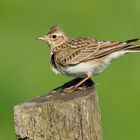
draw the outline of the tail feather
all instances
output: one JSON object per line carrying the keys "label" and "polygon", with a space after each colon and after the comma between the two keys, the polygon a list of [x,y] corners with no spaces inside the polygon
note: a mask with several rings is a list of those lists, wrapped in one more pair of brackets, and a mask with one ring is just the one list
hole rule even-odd
{"label": "tail feather", "polygon": [[140,46],[136,45],[130,45],[132,46],[127,46],[127,48],[125,50],[129,52],[139,52],[140,50]]}
{"label": "tail feather", "polygon": [[139,52],[140,50],[140,45],[138,45],[138,42],[140,39],[136,38],[138,39],[133,39],[125,41],[127,44],[125,48],[126,51],[131,52]]}
{"label": "tail feather", "polygon": [[132,39],[125,41],[125,42],[129,44],[130,43],[136,42],[140,40],[139,38],[134,38],[136,39]]}

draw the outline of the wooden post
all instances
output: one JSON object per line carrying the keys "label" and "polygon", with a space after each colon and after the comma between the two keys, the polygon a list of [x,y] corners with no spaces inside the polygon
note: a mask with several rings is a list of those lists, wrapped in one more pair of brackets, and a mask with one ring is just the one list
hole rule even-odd
{"label": "wooden post", "polygon": [[66,87],[72,83],[76,83],[78,81],[74,80],[54,90],[45,95],[36,98],[31,100],[15,106],[14,110],[15,132],[18,140],[102,140],[102,132],[100,114],[98,102],[98,98],[97,96],[95,87],[90,80],[86,82],[86,86],[89,85],[87,86],[85,91],[75,91],[75,92],[71,94],[67,94],[63,93],[63,88]]}

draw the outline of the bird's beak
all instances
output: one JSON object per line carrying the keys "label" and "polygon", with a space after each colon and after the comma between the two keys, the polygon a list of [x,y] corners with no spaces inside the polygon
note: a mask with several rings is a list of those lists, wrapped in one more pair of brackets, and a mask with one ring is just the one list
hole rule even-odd
{"label": "bird's beak", "polygon": [[44,37],[39,37],[36,39],[40,40],[44,40]]}
{"label": "bird's beak", "polygon": [[39,40],[41,40],[47,42],[47,40],[46,36],[42,36],[37,38]]}

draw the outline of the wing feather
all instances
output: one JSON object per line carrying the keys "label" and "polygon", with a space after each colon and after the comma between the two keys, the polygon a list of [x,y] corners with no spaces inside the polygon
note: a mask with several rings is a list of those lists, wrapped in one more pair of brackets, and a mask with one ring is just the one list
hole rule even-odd
{"label": "wing feather", "polygon": [[[106,41],[98,41],[93,39],[81,38],[79,39],[75,39],[71,40],[65,44],[63,45],[67,45],[69,48],[66,49],[61,49],[57,54],[56,61],[62,65],[74,65],[84,61],[84,62],[92,59],[96,59],[100,57],[103,57],[121,49],[127,45],[127,43],[126,42],[122,42]],[[61,47],[63,48],[63,46]],[[65,46],[64,48],[66,48]]]}

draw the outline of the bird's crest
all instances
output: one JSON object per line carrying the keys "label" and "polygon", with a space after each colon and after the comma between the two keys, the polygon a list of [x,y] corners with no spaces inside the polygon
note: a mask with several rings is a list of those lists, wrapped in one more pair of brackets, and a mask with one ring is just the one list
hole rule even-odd
{"label": "bird's crest", "polygon": [[58,24],[54,24],[53,27],[52,25],[48,31],[47,35],[48,35],[55,32],[59,30],[60,28]]}

